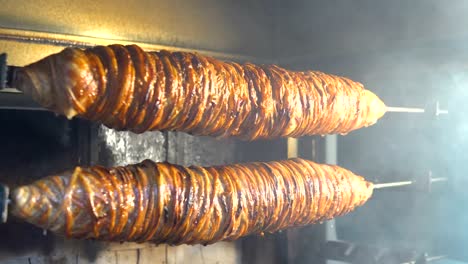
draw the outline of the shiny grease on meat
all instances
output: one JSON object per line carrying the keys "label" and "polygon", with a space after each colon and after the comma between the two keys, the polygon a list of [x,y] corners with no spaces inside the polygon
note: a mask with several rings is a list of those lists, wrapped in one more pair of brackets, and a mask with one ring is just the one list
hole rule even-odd
{"label": "shiny grease on meat", "polygon": [[263,138],[293,137],[339,133],[345,134],[356,129],[374,124],[387,111],[384,103],[374,94],[358,83],[346,78],[315,71],[289,71],[274,65],[255,65],[250,63],[240,64],[232,62],[224,62],[202,55],[185,52],[145,52],[137,46],[110,45],[93,47],[89,49],[67,48],[61,52],[19,69],[14,85],[31,96],[44,107],[70,118],[77,116],[101,123],[118,130],[128,130],[138,133],[151,130],[172,131],[181,131],[196,135],[205,135],[219,137],[236,137],[247,140]]}
{"label": "shiny grease on meat", "polygon": [[141,163],[124,167],[106,168],[97,166],[85,168],[79,167],[72,171],[39,180],[32,184],[14,189],[11,196],[12,202],[11,213],[19,218],[38,226],[68,237],[115,241],[128,241],[179,244],[209,244],[224,240],[233,240],[246,235],[278,231],[289,227],[302,226],[319,222],[346,214],[367,201],[372,194],[373,185],[349,171],[337,166],[317,164],[303,159],[293,159],[276,162],[259,162],[210,167],[184,167],[167,163],[157,163],[147,160]]}

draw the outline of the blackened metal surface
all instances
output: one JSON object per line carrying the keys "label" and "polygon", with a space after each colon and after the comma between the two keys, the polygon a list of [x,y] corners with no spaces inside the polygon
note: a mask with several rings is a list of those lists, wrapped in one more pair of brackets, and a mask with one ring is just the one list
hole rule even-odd
{"label": "blackened metal surface", "polygon": [[168,153],[167,160],[174,163],[185,166],[195,165],[206,166],[220,165],[236,162],[236,144],[234,140],[224,139],[220,140],[210,137],[197,137],[185,133],[175,132],[167,133],[168,140],[167,149]]}
{"label": "blackened metal surface", "polygon": [[167,139],[165,134],[156,131],[152,132],[148,132],[141,134],[135,134],[131,132],[123,131],[116,131],[103,126],[98,126],[96,129],[96,137],[93,146],[92,154],[93,159],[91,163],[106,166],[121,166],[129,164],[141,162],[145,159],[150,159],[154,161],[162,161],[166,160],[167,154]]}
{"label": "blackened metal surface", "polygon": [[151,131],[140,134],[124,131],[116,131],[103,126],[98,126],[94,145],[95,147],[91,154],[94,163],[106,166],[118,166],[140,162],[146,159],[150,159],[154,161],[166,161],[186,166],[195,165],[205,166],[227,164],[235,161],[235,143],[231,140],[218,140],[214,138],[206,137],[197,137],[184,133]]}

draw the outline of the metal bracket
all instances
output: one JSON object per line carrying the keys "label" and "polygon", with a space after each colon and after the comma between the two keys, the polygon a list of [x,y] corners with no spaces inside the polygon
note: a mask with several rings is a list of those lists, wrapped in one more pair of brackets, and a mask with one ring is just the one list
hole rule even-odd
{"label": "metal bracket", "polygon": [[8,205],[9,199],[8,200],[9,194],[9,189],[7,186],[0,184],[0,223],[5,223],[7,220],[8,209]]}
{"label": "metal bracket", "polygon": [[1,55],[0,53],[0,90],[6,88],[7,84],[8,69],[7,62],[7,55],[6,53],[2,53]]}
{"label": "metal bracket", "polygon": [[0,91],[7,88],[15,88],[11,86],[13,82],[16,77],[16,72],[18,68],[17,66],[9,66],[7,63],[7,54],[5,53],[1,53],[0,56]]}

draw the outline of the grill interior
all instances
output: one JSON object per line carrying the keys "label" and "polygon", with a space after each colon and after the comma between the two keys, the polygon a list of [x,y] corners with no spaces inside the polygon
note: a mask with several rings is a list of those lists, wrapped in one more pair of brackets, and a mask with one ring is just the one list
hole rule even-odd
{"label": "grill interior", "polygon": [[[245,161],[263,161],[283,159],[295,155],[319,162],[336,163],[375,182],[422,181],[430,171],[434,176],[447,178],[448,182],[433,184],[430,192],[411,187],[378,190],[366,205],[348,215],[326,223],[259,237],[248,237],[234,243],[218,243],[211,246],[173,247],[144,244],[121,244],[66,240],[12,219],[0,226],[0,261],[6,263],[136,263],[251,263],[325,263],[332,258],[324,247],[326,240],[339,240],[358,245],[371,245],[377,248],[367,250],[357,263],[372,263],[372,256],[380,250],[414,252],[414,259],[426,252],[430,256],[448,256],[433,263],[451,263],[448,259],[468,262],[468,257],[463,248],[468,236],[463,205],[466,201],[464,165],[465,134],[466,65],[467,58],[465,20],[468,4],[461,0],[451,1],[450,5],[437,1],[266,1],[262,0],[233,2],[208,0],[194,1],[144,0],[130,6],[126,1],[101,1],[81,0],[65,4],[58,1],[33,1],[20,0],[3,3],[0,12],[0,51],[8,54],[8,64],[20,66],[31,62],[69,46],[85,47],[97,44],[137,43],[151,50],[166,49],[195,51],[222,59],[242,62],[273,63],[295,70],[318,70],[347,77],[363,83],[389,105],[428,108],[436,102],[449,111],[448,115],[436,117],[429,113],[388,113],[374,126],[353,132],[346,136],[304,137],[296,141],[284,139],[252,142],[195,137],[186,134],[153,132],[136,135],[129,132],[118,132],[78,119],[68,120],[43,110],[15,90],[0,90],[0,182],[14,186],[81,164],[114,166],[137,162],[147,158],[157,161],[167,161],[183,165],[214,165]],[[384,263],[405,263],[396,257]]]}

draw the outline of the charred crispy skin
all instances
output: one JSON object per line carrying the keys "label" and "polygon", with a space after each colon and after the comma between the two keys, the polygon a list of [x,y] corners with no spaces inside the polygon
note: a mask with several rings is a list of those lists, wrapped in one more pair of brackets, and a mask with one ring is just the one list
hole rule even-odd
{"label": "charred crispy skin", "polygon": [[44,107],[70,118],[77,116],[102,123],[118,130],[128,130],[138,133],[151,130],[183,131],[191,134],[221,137],[236,137],[248,140],[263,138],[294,137],[314,134],[318,135],[338,133],[345,134],[353,130],[374,124],[386,111],[385,105],[375,94],[363,88],[361,84],[345,78],[314,71],[300,72],[289,71],[274,65],[239,64],[231,62],[225,62],[193,53],[164,51],[148,53],[136,46],[111,45],[85,49],[69,48],[20,69],[14,82],[15,86],[31,96]]}
{"label": "charred crispy skin", "polygon": [[166,163],[157,163],[147,160],[139,164],[113,168],[93,167],[85,168],[77,167],[74,171],[48,177],[26,186],[15,188],[12,193],[12,213],[16,216],[38,226],[69,237],[116,241],[128,241],[179,244],[209,244],[224,240],[233,240],[246,235],[277,231],[290,227],[307,225],[342,215],[365,203],[372,194],[373,185],[349,171],[337,166],[323,165],[300,159],[292,159],[278,162],[237,164],[213,167],[183,167]]}

